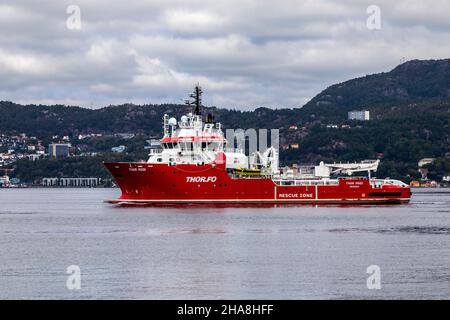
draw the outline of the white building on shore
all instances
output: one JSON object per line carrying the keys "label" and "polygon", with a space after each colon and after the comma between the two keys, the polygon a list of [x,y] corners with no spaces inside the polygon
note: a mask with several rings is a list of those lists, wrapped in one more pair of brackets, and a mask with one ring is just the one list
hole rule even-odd
{"label": "white building on shore", "polygon": [[353,120],[366,121],[370,120],[370,112],[366,110],[362,110],[364,111],[352,111],[348,112],[348,120]]}
{"label": "white building on shore", "polygon": [[88,177],[90,178],[43,178],[42,181],[42,186],[49,187],[96,187],[102,183],[102,179],[100,178]]}

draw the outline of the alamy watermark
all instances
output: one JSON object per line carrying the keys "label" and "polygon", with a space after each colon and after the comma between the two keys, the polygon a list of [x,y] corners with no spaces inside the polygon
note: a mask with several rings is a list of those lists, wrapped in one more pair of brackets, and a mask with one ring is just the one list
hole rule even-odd
{"label": "alamy watermark", "polygon": [[369,16],[367,18],[366,23],[366,27],[370,30],[380,30],[381,28],[381,9],[379,6],[375,5],[371,5],[367,7],[366,12]]}
{"label": "alamy watermark", "polygon": [[77,5],[69,5],[66,10],[66,12],[69,16],[66,21],[66,27],[70,30],[80,30],[81,28],[81,10],[79,6]]}
{"label": "alamy watermark", "polygon": [[81,288],[81,270],[79,266],[75,265],[70,265],[72,266],[67,267],[66,272],[69,275],[66,281],[66,285],[67,289],[72,290],[80,290]]}
{"label": "alamy watermark", "polygon": [[369,276],[366,281],[366,285],[369,290],[372,290],[377,289],[377,290],[381,289],[381,270],[379,266],[377,265],[371,265],[367,267],[366,272]]}
{"label": "alamy watermark", "polygon": [[244,151],[247,151],[250,156],[257,151],[263,151],[267,150],[269,145],[278,151],[279,149],[279,129],[270,129],[270,142],[269,139],[269,131],[266,129],[258,129],[250,128],[245,130],[243,129],[226,129],[225,136],[227,141],[227,145],[231,148],[235,147]]}
{"label": "alamy watermark", "polygon": [[[201,151],[212,151],[217,152],[222,150],[219,145],[223,146],[225,152],[233,152],[244,153],[249,156],[253,155],[257,152],[266,152],[269,148],[278,154],[280,141],[279,134],[279,129],[270,129],[270,131],[264,128],[260,129],[248,128],[250,129],[225,129],[225,136],[226,144],[216,141],[211,141],[191,144],[193,141],[188,140],[180,143],[186,143],[192,145],[185,150],[191,151],[195,148],[200,148]],[[171,131],[170,136],[178,136],[182,129],[178,128]],[[151,149],[152,140],[146,140],[150,145],[146,147]],[[196,154],[191,152],[190,155],[194,160]]]}

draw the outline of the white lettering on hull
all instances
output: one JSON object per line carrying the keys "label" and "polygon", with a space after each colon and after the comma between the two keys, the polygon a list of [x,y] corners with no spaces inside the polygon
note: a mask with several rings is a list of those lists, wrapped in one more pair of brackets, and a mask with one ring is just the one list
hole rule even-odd
{"label": "white lettering on hull", "polygon": [[280,198],[313,198],[313,194],[311,193],[301,193],[299,194],[295,193],[281,193],[277,196]]}
{"label": "white lettering on hull", "polygon": [[200,176],[192,177],[188,176],[187,178],[186,176],[186,182],[191,183],[209,183],[209,182],[213,183],[217,181],[217,177],[215,176],[210,176],[206,177],[204,176]]}

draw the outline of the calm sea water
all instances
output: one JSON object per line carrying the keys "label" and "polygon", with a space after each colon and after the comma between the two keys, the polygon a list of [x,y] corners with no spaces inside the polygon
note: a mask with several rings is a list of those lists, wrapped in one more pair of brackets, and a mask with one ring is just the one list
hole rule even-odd
{"label": "calm sea water", "polygon": [[[169,207],[120,207],[104,203],[104,199],[118,197],[119,189],[0,189],[0,299],[26,298],[37,299],[251,299],[357,299],[408,299],[450,298],[450,189],[423,189],[414,191],[412,203],[406,205],[384,206],[299,206],[283,207],[219,208],[199,206]],[[381,271],[381,290],[369,290],[366,285],[368,265],[378,265]],[[81,290],[68,290],[66,268],[72,265],[80,266],[81,273]]]}

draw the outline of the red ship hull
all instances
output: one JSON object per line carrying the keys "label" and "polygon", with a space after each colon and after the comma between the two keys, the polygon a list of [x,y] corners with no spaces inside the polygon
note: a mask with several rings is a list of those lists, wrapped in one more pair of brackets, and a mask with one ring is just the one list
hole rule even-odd
{"label": "red ship hull", "polygon": [[138,203],[159,204],[182,203],[232,203],[236,204],[249,203],[335,203],[370,204],[403,203],[409,202],[411,195],[410,188],[405,186],[387,185],[375,188],[368,179],[359,178],[334,180],[334,182],[306,185],[288,185],[288,180],[281,185],[276,183],[270,178],[233,178],[227,174],[224,164],[206,164],[201,166],[180,164],[172,166],[167,164],[135,163],[103,163],[115,179],[122,192],[120,198],[108,201],[112,203]]}

